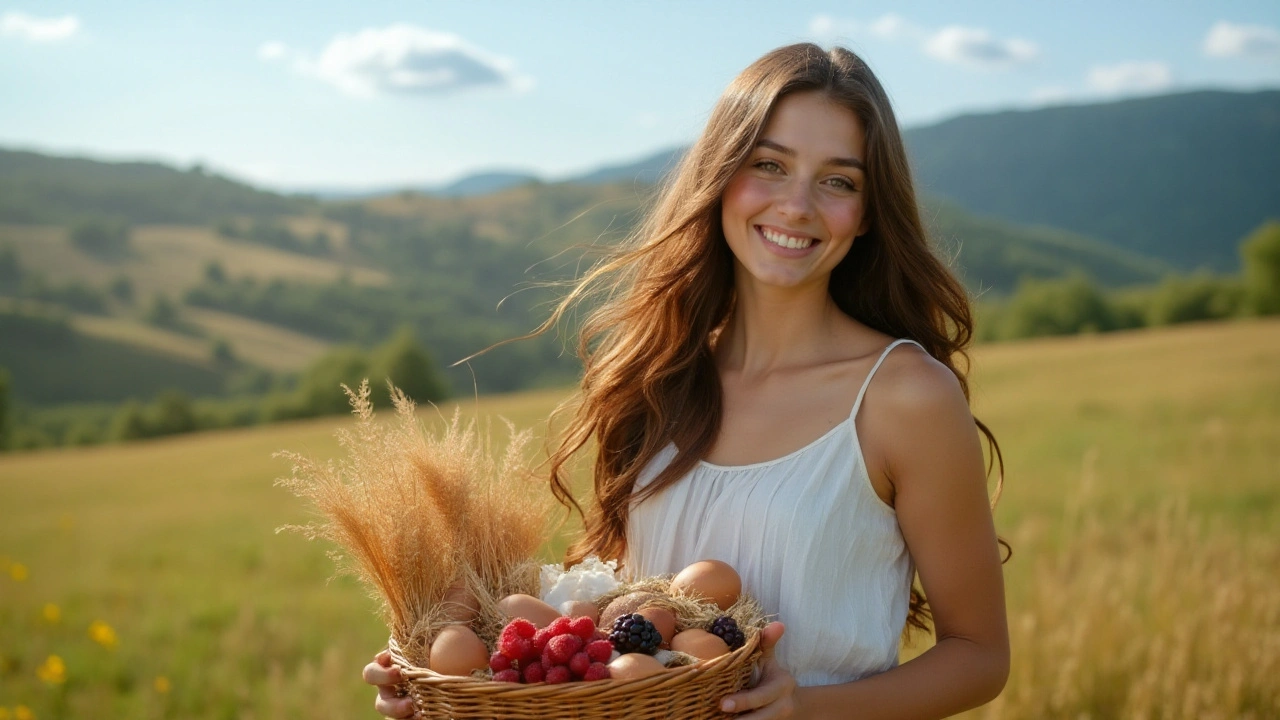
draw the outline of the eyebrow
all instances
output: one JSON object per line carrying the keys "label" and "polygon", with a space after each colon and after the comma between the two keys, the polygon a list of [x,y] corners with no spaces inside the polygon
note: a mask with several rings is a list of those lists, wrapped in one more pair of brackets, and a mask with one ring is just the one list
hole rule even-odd
{"label": "eyebrow", "polygon": [[[866,172],[866,167],[862,160],[852,157],[845,158],[837,157],[827,158],[824,164],[846,167],[851,167]],[[757,147],[764,147],[788,156],[794,157],[797,151],[768,139],[762,139],[757,142]]]}

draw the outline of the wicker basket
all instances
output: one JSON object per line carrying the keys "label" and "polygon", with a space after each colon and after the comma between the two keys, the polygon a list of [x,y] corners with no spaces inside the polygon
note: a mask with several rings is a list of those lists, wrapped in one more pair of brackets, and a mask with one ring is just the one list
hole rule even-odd
{"label": "wicker basket", "polygon": [[638,680],[605,680],[559,684],[525,684],[498,682],[470,677],[444,676],[427,669],[412,666],[404,657],[393,637],[389,644],[391,656],[405,678],[416,707],[425,718],[464,720],[662,720],[674,718],[695,720],[730,717],[719,710],[719,700],[746,686],[761,652],[758,631],[750,633],[744,646],[720,657],[672,669]]}

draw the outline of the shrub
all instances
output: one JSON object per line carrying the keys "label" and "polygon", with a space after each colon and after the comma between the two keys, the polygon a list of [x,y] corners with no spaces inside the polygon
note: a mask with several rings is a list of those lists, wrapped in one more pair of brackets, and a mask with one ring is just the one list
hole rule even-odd
{"label": "shrub", "polygon": [[87,253],[101,258],[116,258],[127,254],[129,248],[130,230],[128,224],[120,221],[98,219],[86,221],[77,224],[71,229],[70,238],[74,246]]}
{"label": "shrub", "polygon": [[1243,264],[1244,290],[1248,310],[1257,315],[1280,314],[1280,221],[1271,220],[1263,224],[1242,242],[1240,249]]}
{"label": "shrub", "polygon": [[1150,325],[1163,325],[1225,318],[1237,314],[1241,308],[1243,297],[1243,287],[1237,279],[1214,276],[1208,273],[1199,273],[1189,276],[1171,275],[1165,278],[1149,296],[1148,321]]}
{"label": "shrub", "polygon": [[1114,313],[1106,296],[1086,276],[1075,274],[1062,279],[1044,280],[1023,280],[1004,308],[1000,338],[1016,338],[1107,331],[1114,329],[1116,324]]}

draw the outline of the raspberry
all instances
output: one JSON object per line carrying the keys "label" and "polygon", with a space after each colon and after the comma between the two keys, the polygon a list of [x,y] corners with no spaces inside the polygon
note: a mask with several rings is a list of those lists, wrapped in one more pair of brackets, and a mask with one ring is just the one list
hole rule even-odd
{"label": "raspberry", "polygon": [[555,665],[566,665],[574,655],[582,649],[583,645],[582,639],[575,635],[561,635],[553,638],[549,641],[544,655],[549,655]]}
{"label": "raspberry", "polygon": [[489,668],[495,672],[499,672],[505,670],[510,669],[512,665],[512,660],[501,652],[496,652],[491,655],[489,662]]}
{"label": "raspberry", "polygon": [[612,644],[606,640],[596,640],[587,644],[586,651],[591,661],[601,663],[607,664],[611,658],[613,650]]}
{"label": "raspberry", "polygon": [[734,619],[728,616],[722,616],[714,620],[708,631],[720,637],[728,646],[732,651],[742,647],[745,643],[745,636]]}
{"label": "raspberry", "polygon": [[499,682],[504,682],[519,683],[521,679],[519,671],[512,669],[507,669],[494,674],[493,679]]}
{"label": "raspberry", "polygon": [[543,682],[545,675],[545,670],[543,665],[539,662],[532,662],[524,667],[522,675],[525,683],[536,683]]}
{"label": "raspberry", "polygon": [[533,649],[533,639],[538,630],[530,622],[521,618],[517,618],[508,623],[501,632],[497,645],[497,650],[512,660],[536,659],[537,654]]}
{"label": "raspberry", "polygon": [[573,634],[583,639],[584,641],[589,642],[593,639],[595,631],[595,623],[588,617],[578,617],[572,619],[569,625],[569,631]]}
{"label": "raspberry", "polygon": [[610,672],[606,664],[598,662],[592,662],[584,674],[582,679],[586,681],[591,681],[607,679],[611,677]]}
{"label": "raspberry", "polygon": [[662,637],[653,624],[643,616],[638,614],[620,616],[615,620],[610,638],[615,649],[624,654],[632,652],[639,652],[652,655],[663,641]]}
{"label": "raspberry", "polygon": [[571,633],[571,626],[573,619],[565,616],[562,616],[557,618],[545,628],[549,631],[551,636],[557,636]]}
{"label": "raspberry", "polygon": [[566,666],[558,665],[548,669],[545,674],[545,681],[549,684],[556,684],[568,682],[572,679],[570,671]]}
{"label": "raspberry", "polygon": [[533,646],[536,652],[540,654],[544,652],[547,642],[556,635],[550,631],[552,630],[549,627],[538,630],[533,639]]}
{"label": "raspberry", "polygon": [[512,628],[520,637],[529,638],[533,638],[537,630],[536,626],[531,622],[523,618],[515,618],[508,623],[507,627]]}
{"label": "raspberry", "polygon": [[568,666],[571,672],[575,677],[582,678],[591,665],[591,658],[584,652],[578,652],[572,656],[569,661]]}

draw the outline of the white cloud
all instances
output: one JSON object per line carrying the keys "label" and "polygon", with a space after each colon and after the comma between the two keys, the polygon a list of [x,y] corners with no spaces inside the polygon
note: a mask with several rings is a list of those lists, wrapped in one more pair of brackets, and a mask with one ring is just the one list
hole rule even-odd
{"label": "white cloud", "polygon": [[1029,62],[1039,57],[1039,49],[1035,43],[1017,38],[995,38],[987,29],[958,26],[951,26],[935,29],[919,25],[897,14],[889,13],[869,22],[818,15],[814,16],[809,23],[809,34],[824,41],[832,41],[844,36],[864,35],[887,41],[906,41],[917,45],[921,52],[943,62],[984,69],[1004,68]]}
{"label": "white cloud", "polygon": [[1107,95],[1163,91],[1173,85],[1173,74],[1168,65],[1160,62],[1149,61],[1123,63],[1110,66],[1096,66],[1090,69],[1086,81],[1087,85],[1091,90]]}
{"label": "white cloud", "polygon": [[1280,60],[1280,30],[1266,26],[1234,24],[1226,21],[1220,21],[1212,26],[1205,38],[1202,48],[1205,55],[1212,57],[1243,57],[1266,60]]}
{"label": "white cloud", "polygon": [[273,41],[262,44],[257,53],[262,60],[273,61],[292,55],[292,66],[297,72],[327,82],[347,94],[359,97],[370,97],[389,94],[445,94],[474,87],[493,86],[526,90],[532,86],[532,79],[517,74],[511,62],[471,45],[456,35],[405,24],[396,24],[382,28],[368,28],[355,33],[338,35],[315,57],[303,52],[292,51],[282,43]]}
{"label": "white cloud", "polygon": [[53,42],[67,39],[75,35],[80,30],[80,22],[78,17],[74,15],[50,18],[41,18],[13,11],[0,15],[0,35],[7,37],[13,36],[20,37],[33,42]]}
{"label": "white cloud", "polygon": [[945,62],[985,68],[999,68],[1024,63],[1035,59],[1039,52],[1036,44],[1020,39],[997,39],[984,29],[959,26],[948,26],[932,34],[924,43],[923,50],[930,56]]}
{"label": "white cloud", "polygon": [[1068,88],[1064,86],[1045,86],[1034,89],[1031,94],[1031,101],[1035,104],[1056,104],[1069,100],[1072,96],[1072,91]]}
{"label": "white cloud", "polygon": [[927,31],[915,25],[899,15],[888,13],[873,21],[867,27],[868,31],[877,36],[886,40],[911,39],[922,39],[927,35]]}
{"label": "white cloud", "polygon": [[258,53],[259,58],[268,61],[276,60],[285,57],[288,53],[288,47],[279,41],[271,41],[262,44],[259,48]]}

